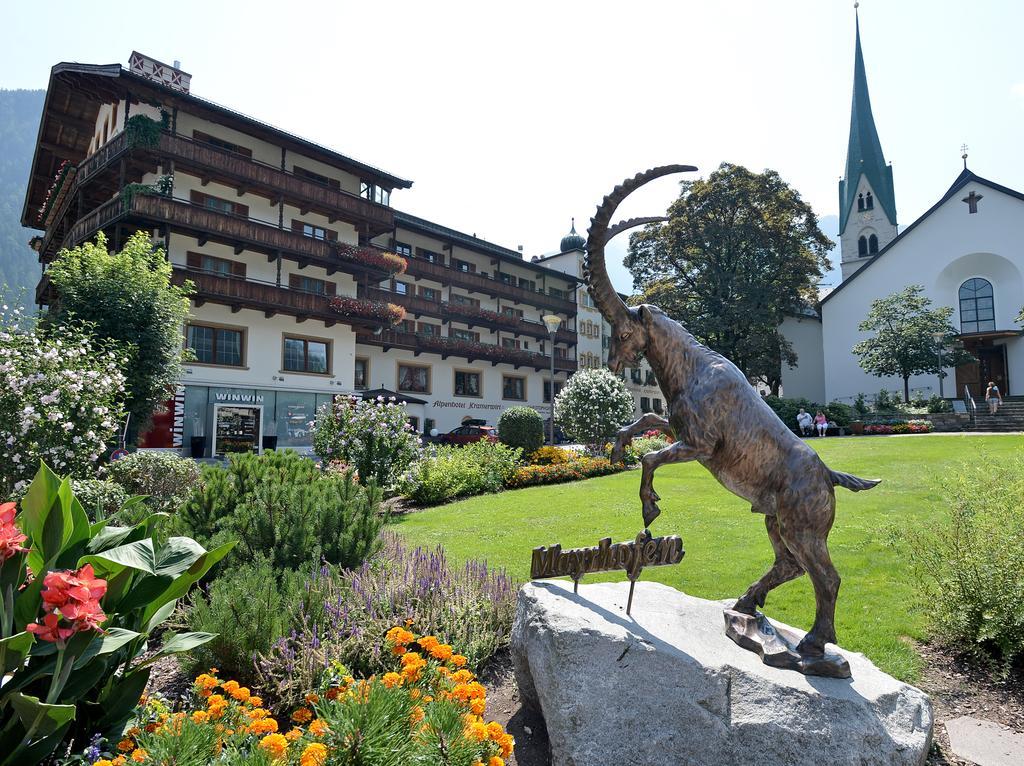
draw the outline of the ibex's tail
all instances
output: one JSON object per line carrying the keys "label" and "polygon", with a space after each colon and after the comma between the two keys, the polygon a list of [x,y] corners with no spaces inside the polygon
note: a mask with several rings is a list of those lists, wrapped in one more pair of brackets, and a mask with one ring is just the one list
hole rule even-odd
{"label": "ibex's tail", "polygon": [[846,473],[830,470],[833,485],[840,486],[852,491],[856,492],[870,489],[879,484],[881,480],[867,479],[860,478]]}

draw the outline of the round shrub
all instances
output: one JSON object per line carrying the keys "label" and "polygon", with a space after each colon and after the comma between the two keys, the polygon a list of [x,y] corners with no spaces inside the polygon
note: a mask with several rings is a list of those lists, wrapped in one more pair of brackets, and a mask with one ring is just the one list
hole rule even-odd
{"label": "round shrub", "polygon": [[177,511],[200,481],[201,467],[197,462],[166,452],[139,451],[111,463],[106,469],[109,478],[124,489],[130,495],[146,495],[148,504],[155,510],[170,513]]}
{"label": "round shrub", "polygon": [[511,407],[503,412],[498,421],[498,431],[500,440],[511,447],[523,449],[523,454],[529,454],[540,448],[544,442],[544,423],[540,414],[532,408],[523,406]]}
{"label": "round shrub", "polygon": [[555,399],[555,419],[571,439],[590,445],[595,452],[599,450],[605,441],[614,437],[619,428],[633,418],[634,401],[623,380],[606,369],[591,369],[577,372],[568,381]]}
{"label": "round shrub", "polygon": [[112,516],[117,513],[128,499],[129,495],[121,486],[111,481],[88,479],[71,479],[71,485],[73,491],[89,518],[94,521],[101,520]]}

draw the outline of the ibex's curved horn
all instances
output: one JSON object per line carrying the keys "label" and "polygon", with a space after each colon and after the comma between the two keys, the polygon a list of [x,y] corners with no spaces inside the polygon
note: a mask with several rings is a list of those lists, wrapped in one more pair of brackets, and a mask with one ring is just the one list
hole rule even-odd
{"label": "ibex's curved horn", "polygon": [[651,216],[649,217],[637,217],[630,219],[621,221],[614,226],[608,229],[605,239],[606,244],[614,237],[626,230],[639,226],[653,223],[666,222],[670,219],[666,216]]}
{"label": "ibex's curved horn", "polygon": [[584,276],[591,296],[604,317],[613,324],[628,317],[628,310],[612,286],[606,269],[604,247],[609,238],[626,229],[643,222],[650,222],[643,219],[634,219],[620,223],[609,231],[609,223],[612,216],[619,205],[630,193],[652,180],[670,174],[697,171],[694,166],[676,164],[658,167],[643,172],[615,187],[610,195],[606,196],[592,219],[588,234],[584,267]]}

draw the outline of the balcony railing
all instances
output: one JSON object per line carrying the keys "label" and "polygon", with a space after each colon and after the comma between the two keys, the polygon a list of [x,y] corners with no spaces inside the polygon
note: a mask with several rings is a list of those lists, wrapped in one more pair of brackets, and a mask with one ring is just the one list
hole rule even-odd
{"label": "balcony railing", "polygon": [[523,304],[545,307],[568,314],[576,314],[577,306],[574,300],[543,292],[513,285],[492,277],[475,272],[466,271],[418,258],[409,258],[406,274],[418,279],[422,278],[453,285],[494,297],[502,296]]}
{"label": "balcony railing", "polygon": [[378,280],[390,276],[391,272],[362,261],[342,244],[305,236],[265,221],[224,212],[179,199],[149,194],[134,194],[130,202],[118,197],[97,208],[74,224],[63,243],[63,247],[73,247],[118,220],[130,218],[150,223],[165,224],[188,231],[202,241],[208,238],[226,242],[245,249],[253,249],[272,255],[277,254],[301,264],[313,264],[325,268],[329,274],[339,270],[357,274],[366,274]]}
{"label": "balcony railing", "polygon": [[189,279],[194,285],[193,300],[197,306],[207,301],[229,306],[236,312],[242,308],[262,310],[267,318],[279,313],[294,316],[300,321],[311,318],[322,321],[329,327],[339,322],[357,327],[375,329],[389,324],[370,318],[343,316],[329,307],[330,296],[284,287],[273,283],[201,270],[174,267],[172,280],[174,284],[180,285]]}
{"label": "balcony railing", "polygon": [[[543,323],[514,317],[502,316],[495,320],[482,316],[461,315],[447,310],[444,302],[426,299],[421,296],[403,294],[388,290],[359,286],[358,294],[371,299],[394,303],[404,306],[409,314],[414,317],[422,315],[438,318],[446,321],[455,321],[466,325],[471,328],[479,326],[546,340],[550,335]],[[560,329],[556,336],[556,342],[572,345],[577,345],[577,334],[573,331]]]}
{"label": "balcony railing", "polygon": [[[387,330],[375,335],[358,334],[357,343],[381,346],[386,350],[393,348],[411,350],[417,355],[424,353],[439,354],[442,358],[453,357],[463,358],[469,361],[484,360],[489,361],[494,365],[501,363],[509,364],[518,367],[531,367],[537,370],[548,369],[551,363],[550,356],[538,353],[508,348],[492,344],[462,341],[444,336]],[[577,360],[555,356],[555,369],[559,371],[575,371],[577,367]]]}
{"label": "balcony railing", "polygon": [[[261,191],[268,197],[280,198],[303,211],[313,210],[327,216],[330,220],[341,219],[352,223],[368,225],[370,236],[394,229],[394,214],[390,207],[368,200],[353,193],[334,188],[234,152],[181,136],[163,132],[156,147],[131,146],[126,133],[121,132],[78,165],[74,185],[76,190],[123,156],[134,152],[155,154],[175,160],[177,169],[192,170],[201,177],[222,178],[241,188]],[[59,213],[62,217],[66,212],[67,205]],[[55,216],[54,223],[59,222],[59,217]]]}

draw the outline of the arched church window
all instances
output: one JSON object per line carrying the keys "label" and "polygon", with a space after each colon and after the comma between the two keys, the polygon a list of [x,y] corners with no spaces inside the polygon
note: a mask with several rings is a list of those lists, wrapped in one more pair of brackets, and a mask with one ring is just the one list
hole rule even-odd
{"label": "arched church window", "polygon": [[873,196],[871,192],[868,192],[865,198],[865,210],[869,210],[873,209]]}
{"label": "arched church window", "polygon": [[858,240],[858,256],[864,256],[868,254],[868,241],[866,237],[860,236]]}
{"label": "arched church window", "polygon": [[864,204],[864,197],[863,193],[859,193],[857,201],[857,207],[858,211],[862,211],[865,209]]}
{"label": "arched church window", "polygon": [[868,239],[868,250],[869,254],[876,254],[878,251],[878,239],[875,234],[871,234]]}
{"label": "arched church window", "polygon": [[994,297],[992,284],[988,280],[981,278],[970,278],[959,287],[959,297],[961,328],[961,333],[971,333],[995,330],[994,311]]}

